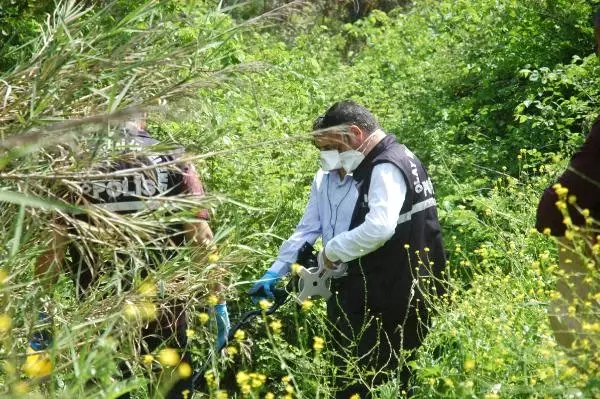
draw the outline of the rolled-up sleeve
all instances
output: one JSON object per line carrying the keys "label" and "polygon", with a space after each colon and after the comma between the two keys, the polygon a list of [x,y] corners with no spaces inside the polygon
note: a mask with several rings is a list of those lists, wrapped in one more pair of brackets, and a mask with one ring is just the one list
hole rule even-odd
{"label": "rolled-up sleeve", "polygon": [[338,235],[328,242],[324,252],[327,258],[334,262],[347,262],[368,254],[379,248],[392,237],[397,226],[398,218],[406,197],[407,187],[403,174],[397,167],[389,163],[377,164],[373,169],[369,191],[369,210],[363,223],[353,229]]}
{"label": "rolled-up sleeve", "polygon": [[[187,163],[182,166],[184,192],[185,194],[197,196],[204,196],[205,194],[204,186],[202,184],[200,180],[197,172],[193,164]],[[208,220],[210,217],[209,211],[206,209],[202,209],[196,213],[196,218],[201,219]]]}
{"label": "rolled-up sleeve", "polygon": [[[600,220],[600,118],[594,125],[583,146],[573,155],[568,168],[557,180],[558,184],[568,189],[568,196],[576,196],[576,206],[582,209],[589,209],[591,217],[596,220]],[[536,229],[541,232],[549,228],[552,236],[564,236],[566,228],[563,215],[556,204],[559,199],[552,184],[544,191],[537,209]],[[585,219],[575,207],[568,204],[568,211],[573,224],[580,226],[585,224]]]}

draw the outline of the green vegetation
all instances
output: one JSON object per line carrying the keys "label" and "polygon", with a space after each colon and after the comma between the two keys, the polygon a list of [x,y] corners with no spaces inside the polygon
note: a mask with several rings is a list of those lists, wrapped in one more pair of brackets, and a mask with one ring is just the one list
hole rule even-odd
{"label": "green vegetation", "polygon": [[[105,297],[119,273],[107,277],[107,288],[77,305],[70,282],[64,277],[49,299],[31,277],[32,264],[47,242],[53,210],[61,200],[50,177],[88,171],[89,151],[90,139],[107,130],[107,113],[130,114],[142,108],[151,110],[150,130],[163,139],[183,143],[194,156],[210,195],[202,206],[214,206],[213,230],[217,233],[218,257],[205,254],[200,263],[190,264],[187,251],[165,265],[155,276],[169,295],[187,296],[200,313],[207,294],[207,265],[227,266],[232,321],[252,305],[245,291],[272,261],[282,240],[289,235],[303,212],[318,156],[309,139],[311,122],[334,101],[350,98],[372,109],[387,132],[395,135],[423,160],[434,180],[449,259],[451,296],[432,303],[438,313],[432,333],[411,364],[415,373],[416,397],[495,398],[600,397],[599,308],[582,302],[589,339],[566,351],[556,346],[546,317],[558,270],[556,245],[549,238],[531,231],[540,193],[565,167],[567,158],[582,142],[599,111],[600,63],[593,53],[592,2],[581,0],[439,0],[425,0],[384,13],[378,9],[352,23],[337,19],[323,8],[269,5],[270,14],[254,20],[261,7],[220,9],[217,2],[170,1],[140,5],[122,0],[97,4],[86,12],[66,1],[43,29],[37,6],[3,8],[4,22],[16,35],[0,53],[0,202],[0,242],[0,359],[4,361],[0,374],[1,392],[17,397],[25,390],[34,397],[111,397],[130,388],[146,398],[146,363],[132,354],[138,320],[127,316],[127,304],[146,304],[139,291]],[[278,397],[328,398],[331,389],[328,378],[333,372],[322,302],[299,308],[292,304],[246,331],[209,375],[212,396],[263,397],[270,391]],[[55,368],[49,380],[24,379],[21,367],[41,302],[53,303],[55,347],[50,355]],[[208,358],[213,325],[193,314],[193,352],[198,361]],[[134,363],[137,378],[123,382],[116,378],[119,358]],[[393,381],[377,390],[381,398],[398,398]],[[55,121],[100,116],[80,125]],[[133,234],[122,248],[138,251]],[[597,254],[593,281],[600,285]]]}

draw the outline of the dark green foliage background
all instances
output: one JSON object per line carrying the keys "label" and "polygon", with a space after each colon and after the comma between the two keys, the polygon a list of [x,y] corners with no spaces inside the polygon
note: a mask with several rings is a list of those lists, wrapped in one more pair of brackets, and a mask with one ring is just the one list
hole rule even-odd
{"label": "dark green foliage background", "polygon": [[[311,122],[337,100],[352,99],[371,109],[387,132],[412,149],[427,166],[435,185],[455,292],[451,305],[441,304],[434,329],[413,365],[421,397],[483,397],[494,394],[498,383],[501,397],[564,397],[579,390],[585,398],[598,395],[598,371],[563,376],[564,354],[542,355],[552,340],[544,308],[555,282],[551,271],[555,248],[548,239],[530,233],[540,193],[564,167],[570,154],[579,146],[599,112],[600,65],[593,51],[592,1],[577,0],[482,0],[362,1],[371,12],[353,16],[345,2],[322,1],[282,20],[223,34],[228,28],[284,3],[253,1],[225,12],[215,11],[219,1],[194,2],[174,0],[160,3],[163,13],[187,16],[187,21],[203,21],[197,27],[182,23],[177,35],[163,39],[178,44],[196,40],[219,40],[219,57],[206,62],[207,67],[218,68],[256,62],[262,66],[198,92],[198,98],[170,110],[169,117],[151,117],[150,130],[161,138],[172,136],[194,153],[227,150],[226,154],[209,157],[197,163],[206,188],[224,199],[216,209],[212,224],[228,248],[236,248],[235,257],[228,260],[233,288],[228,295],[233,320],[251,305],[244,291],[273,262],[281,241],[291,234],[304,209],[319,154],[310,141]],[[282,391],[279,379],[290,371],[280,367],[282,356],[291,366],[306,398],[325,386],[328,354],[313,358],[312,335],[327,336],[320,304],[307,315],[290,306],[279,314],[284,324],[283,335],[268,341],[260,324],[250,331],[254,344],[252,355],[235,367],[267,373],[270,391]],[[1,0],[0,70],[9,70],[27,54],[16,49],[36,36],[53,2]],[[135,2],[122,0],[107,16],[108,27],[135,6]],[[397,398],[392,384],[381,391],[381,397]],[[475,360],[475,370],[464,368],[466,358]],[[531,266],[540,261],[540,270]]]}

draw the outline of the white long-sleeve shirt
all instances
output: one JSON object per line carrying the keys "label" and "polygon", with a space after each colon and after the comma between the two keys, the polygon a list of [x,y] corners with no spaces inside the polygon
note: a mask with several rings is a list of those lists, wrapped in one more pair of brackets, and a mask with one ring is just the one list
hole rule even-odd
{"label": "white long-sleeve shirt", "polygon": [[347,175],[342,179],[337,171],[326,172],[319,170],[313,180],[309,200],[303,216],[291,237],[282,244],[278,257],[269,270],[281,276],[289,272],[291,264],[296,261],[298,251],[305,242],[312,244],[321,236],[325,247],[325,255],[334,262],[348,262],[376,250],[392,237],[398,222],[398,217],[406,196],[407,186],[401,171],[391,163],[381,163],[373,168],[368,196],[369,210],[362,224],[349,231],[349,227],[358,196],[356,183],[351,175]]}

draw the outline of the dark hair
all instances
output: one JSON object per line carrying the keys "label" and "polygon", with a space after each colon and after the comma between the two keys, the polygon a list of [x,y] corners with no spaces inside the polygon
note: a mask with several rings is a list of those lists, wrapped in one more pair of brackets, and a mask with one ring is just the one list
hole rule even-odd
{"label": "dark hair", "polygon": [[321,115],[317,117],[313,123],[312,129],[315,131],[321,129],[322,122],[324,118],[324,115]]}
{"label": "dark hair", "polygon": [[329,108],[323,116],[318,118],[315,124],[320,129],[324,129],[335,126],[347,124],[353,124],[357,126],[362,130],[369,134],[380,128],[379,124],[374,116],[364,107],[352,101],[344,101],[336,103]]}

